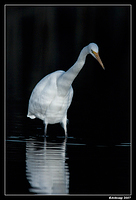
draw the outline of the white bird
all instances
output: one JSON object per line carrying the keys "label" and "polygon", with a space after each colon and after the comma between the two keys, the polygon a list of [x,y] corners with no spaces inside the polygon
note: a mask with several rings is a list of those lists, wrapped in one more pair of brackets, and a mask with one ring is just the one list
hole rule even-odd
{"label": "white bird", "polygon": [[46,76],[40,81],[37,84],[33,90],[29,100],[28,111],[27,117],[31,118],[32,119],[37,118],[42,119],[45,125],[45,135],[46,137],[47,129],[47,125],[50,124],[61,123],[63,127],[65,132],[65,136],[67,137],[67,112],[70,105],[72,101],[73,93],[72,83],[82,68],[85,63],[86,55],[90,54],[95,58],[96,58],[102,67],[104,69],[105,69],[103,64],[99,56],[99,50],[98,46],[94,43],[90,43],[90,44],[84,47],[81,51],[77,60],[73,66],[65,72],[66,71],[59,70],[52,73]]}

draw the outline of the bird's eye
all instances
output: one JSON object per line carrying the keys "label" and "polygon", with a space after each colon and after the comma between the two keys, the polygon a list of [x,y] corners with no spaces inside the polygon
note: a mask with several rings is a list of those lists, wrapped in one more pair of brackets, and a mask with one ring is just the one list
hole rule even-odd
{"label": "bird's eye", "polygon": [[93,50],[91,48],[91,52],[94,54]]}

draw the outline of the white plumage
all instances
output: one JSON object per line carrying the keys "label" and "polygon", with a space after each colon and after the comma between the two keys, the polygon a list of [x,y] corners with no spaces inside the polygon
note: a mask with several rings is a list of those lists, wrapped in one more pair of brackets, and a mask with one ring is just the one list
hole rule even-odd
{"label": "white plumage", "polygon": [[103,68],[104,70],[104,67],[98,53],[98,46],[94,43],[90,43],[89,45],[83,48],[76,62],[70,69],[65,72],[61,70],[56,71],[46,76],[40,81],[38,83],[33,90],[29,100],[28,111],[27,117],[29,117],[32,119],[37,118],[42,119],[45,125],[45,135],[47,131],[47,125],[50,124],[61,123],[63,126],[65,133],[66,137],[67,135],[67,111],[72,101],[73,93],[72,83],[84,65],[86,56],[90,53],[92,55],[97,59]]}

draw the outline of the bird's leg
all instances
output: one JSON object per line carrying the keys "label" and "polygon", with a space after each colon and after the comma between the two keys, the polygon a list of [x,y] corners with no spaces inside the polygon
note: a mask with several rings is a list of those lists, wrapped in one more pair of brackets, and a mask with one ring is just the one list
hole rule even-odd
{"label": "bird's leg", "polygon": [[65,132],[65,137],[67,137],[67,116],[65,116],[62,122],[63,127]]}
{"label": "bird's leg", "polygon": [[65,122],[63,129],[64,127],[65,134],[66,139],[67,137],[67,124]]}
{"label": "bird's leg", "polygon": [[44,134],[46,138],[47,130],[47,125],[49,124],[45,124],[44,133]]}
{"label": "bird's leg", "polygon": [[67,138],[68,137],[67,130],[65,130],[65,138]]}

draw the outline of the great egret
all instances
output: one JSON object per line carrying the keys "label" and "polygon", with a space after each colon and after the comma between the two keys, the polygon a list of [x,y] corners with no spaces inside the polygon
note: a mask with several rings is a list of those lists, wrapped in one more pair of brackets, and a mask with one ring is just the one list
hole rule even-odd
{"label": "great egret", "polygon": [[77,60],[73,66],[65,72],[66,71],[59,70],[52,73],[46,76],[40,81],[38,83],[33,90],[29,100],[28,111],[27,117],[31,118],[32,119],[37,118],[42,119],[45,125],[45,136],[47,132],[47,125],[50,124],[61,123],[63,127],[65,132],[65,136],[67,136],[67,111],[72,101],[73,93],[72,83],[82,68],[85,63],[86,55],[90,54],[95,58],[96,58],[102,67],[104,69],[105,69],[103,64],[99,56],[99,50],[98,46],[94,43],[90,43],[90,44],[84,47],[81,51]]}

